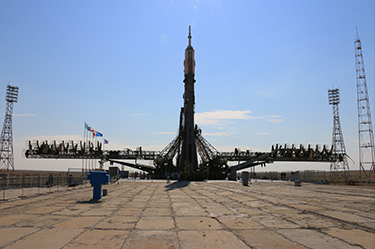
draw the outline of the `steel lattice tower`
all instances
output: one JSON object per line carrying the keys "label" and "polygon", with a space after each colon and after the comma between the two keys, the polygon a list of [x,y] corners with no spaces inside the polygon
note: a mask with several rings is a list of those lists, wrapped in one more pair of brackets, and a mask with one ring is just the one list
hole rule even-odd
{"label": "steel lattice tower", "polygon": [[359,142],[359,166],[361,178],[367,178],[368,180],[375,177],[374,152],[374,140],[370,107],[368,92],[366,81],[365,73],[362,50],[361,42],[358,36],[358,31],[357,36],[355,40],[355,54],[356,72],[357,94],[358,118]]}
{"label": "steel lattice tower", "polygon": [[[328,90],[329,103],[333,108],[333,121],[332,144],[332,153],[338,155],[346,155],[346,150],[344,142],[343,134],[342,133],[339,115],[339,105],[340,101],[339,90],[337,87],[336,89]],[[343,181],[347,182],[347,176],[349,169],[348,161],[346,156],[342,158],[337,157],[336,162],[331,163],[330,168],[331,173],[330,175],[333,182],[345,180]]]}
{"label": "steel lattice tower", "polygon": [[4,123],[1,135],[0,156],[0,169],[3,168],[10,169],[14,170],[14,162],[13,145],[12,126],[13,104],[18,101],[18,95],[19,87],[7,85],[6,100],[7,103]]}

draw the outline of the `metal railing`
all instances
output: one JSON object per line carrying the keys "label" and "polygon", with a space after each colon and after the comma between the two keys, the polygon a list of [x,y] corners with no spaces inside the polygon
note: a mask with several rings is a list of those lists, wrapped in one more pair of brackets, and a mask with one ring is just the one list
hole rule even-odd
{"label": "metal railing", "polygon": [[34,174],[28,175],[7,173],[0,178],[0,189],[1,193],[0,197],[0,201],[10,200],[28,197],[55,192],[70,190],[90,186],[87,176],[83,175],[69,175],[39,174]]}
{"label": "metal railing", "polygon": [[304,182],[318,183],[331,184],[338,184],[361,185],[367,185],[371,186],[375,185],[375,179],[360,179],[360,172],[355,170],[351,171],[348,171],[346,177],[335,177],[335,172],[328,171],[310,170],[304,170],[306,171],[286,172],[279,172],[275,171],[265,172],[250,172],[249,178],[254,179],[258,179],[281,180],[291,180],[296,179],[300,180]]}

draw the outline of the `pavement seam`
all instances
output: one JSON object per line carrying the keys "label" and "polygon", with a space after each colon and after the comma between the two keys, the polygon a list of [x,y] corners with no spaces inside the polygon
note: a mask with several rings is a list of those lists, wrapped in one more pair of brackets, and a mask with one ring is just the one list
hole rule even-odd
{"label": "pavement seam", "polygon": [[[274,203],[274,202],[263,199],[257,197],[253,197],[255,198],[265,202],[272,203],[270,204],[283,207],[287,207],[299,211],[304,212],[323,217],[332,219],[333,220],[350,225],[356,226],[361,228],[363,229],[363,225],[362,228],[361,225],[357,223],[353,223],[343,220],[317,213],[313,211],[301,210],[292,206],[289,206],[285,204]],[[354,215],[353,214],[348,212],[343,212],[345,211],[325,207],[320,205],[313,205],[309,203],[305,202],[301,202],[299,201],[298,203],[310,206],[314,206],[326,209],[326,210],[337,211]],[[260,195],[264,195],[275,198],[276,196],[271,195],[262,193],[258,193],[254,191],[248,190],[250,191],[245,191],[244,193],[248,192]],[[370,228],[368,227],[364,227],[374,233],[375,229]],[[283,198],[289,200],[292,202],[297,202],[293,200],[291,200],[293,199]],[[362,215],[354,214],[360,217],[363,217]],[[220,188],[224,189],[220,185],[219,189]],[[291,222],[295,223],[295,222],[288,220]],[[364,217],[364,218],[368,218],[366,217]]]}
{"label": "pavement seam", "polygon": [[40,230],[44,230],[39,228],[38,229],[38,230],[29,234],[23,236],[18,239],[7,244],[0,248],[4,248],[10,246],[15,243],[23,239],[36,233],[42,231]]}
{"label": "pavement seam", "polygon": [[[282,237],[288,241],[290,241],[290,242],[307,248],[312,249],[308,247],[299,243],[298,242],[288,238],[284,235],[279,233],[277,228],[275,228],[267,227],[255,220],[254,222],[261,226],[263,228],[258,230],[260,230],[267,229],[273,232],[274,232]],[[232,198],[231,200],[232,200],[241,204],[243,203],[237,200]],[[257,199],[263,201],[263,200],[254,196],[250,196]],[[229,191],[223,187],[220,186],[220,188]],[[233,232],[236,236],[237,236],[237,233]],[[253,248],[253,247],[252,247],[246,243],[249,247]],[[246,193],[246,191],[243,191],[243,193]],[[251,208],[255,208],[253,207],[248,207]],[[260,209],[258,206],[257,209]],[[231,191],[233,190],[228,190]],[[245,205],[247,204],[242,204]],[[234,228],[233,230],[235,230]],[[244,242],[245,244],[245,241]]]}
{"label": "pavement seam", "polygon": [[[149,199],[144,206],[137,220],[134,225],[134,228],[130,231],[128,235],[125,239],[123,243],[120,248],[123,249],[124,249],[126,244],[130,238],[133,233],[139,229],[136,229],[136,226],[142,217],[142,214],[147,207],[149,202],[150,202],[151,197]],[[134,200],[137,195],[149,187],[154,183],[150,182],[149,183],[149,184],[136,193],[131,200],[132,201]],[[156,187],[153,192],[154,193],[156,189]]]}
{"label": "pavement seam", "polygon": [[171,214],[174,224],[174,229],[173,229],[177,239],[178,244],[178,248],[181,248],[181,242],[178,232],[177,224],[176,219],[176,214],[173,208],[172,204],[172,200],[168,189],[165,190],[168,195],[169,200],[170,204],[170,207],[169,207],[171,210],[172,216]]}
{"label": "pavement seam", "polygon": [[[97,230],[93,227],[95,226],[107,218],[111,216],[107,215],[105,216],[97,222],[90,227],[88,228],[84,228],[84,231],[79,234],[67,243],[61,247],[61,249],[67,246],[71,243],[76,239],[82,236],[84,233],[89,232],[95,230]],[[115,211],[112,212],[112,213],[113,214]],[[84,216],[80,216],[78,217],[82,217]],[[144,189],[140,190],[141,191]],[[91,216],[86,216],[89,217]],[[93,216],[96,217],[98,216]]]}
{"label": "pavement seam", "polygon": [[[190,196],[193,199],[197,202],[200,207],[203,208],[210,218],[214,219],[225,229],[219,229],[222,230],[227,231],[234,235],[235,237],[246,245],[250,248],[254,248],[248,244],[243,238],[239,236],[235,233],[228,227],[223,223],[221,222],[220,221],[217,217],[211,216],[209,212],[198,202],[196,200],[196,199]],[[205,196],[209,199],[216,203],[222,204],[211,198],[206,195],[202,194]],[[192,188],[192,191],[196,192],[197,194],[201,195],[203,195],[195,190],[197,189]]]}
{"label": "pavement seam", "polygon": [[[352,226],[356,226],[362,230],[364,230],[362,226],[361,228],[360,225],[355,224],[339,219],[310,211],[304,210],[300,210],[294,207],[286,205],[287,204],[280,204],[276,203],[252,196],[253,197],[262,201],[268,202],[274,205],[279,206],[283,206],[300,211],[301,211],[305,213],[309,213],[313,215],[320,216],[334,220],[340,223],[345,223]],[[302,227],[299,229],[313,230],[326,235],[330,237],[335,238],[342,242],[346,244],[353,245],[348,242],[330,235],[323,232],[323,229],[319,228],[315,228],[311,227],[307,228]],[[299,244],[298,242],[291,239],[278,232],[279,229],[275,228],[276,229],[271,229],[275,232],[288,240],[293,242]],[[265,195],[262,193],[257,193],[254,191],[244,191],[244,193],[249,192],[256,194]],[[314,206],[308,203],[304,203],[303,204],[312,206]],[[372,233],[375,233],[375,230],[371,229],[370,229]],[[287,219],[286,218],[287,221],[295,223],[297,225],[296,223]],[[224,189],[226,189],[225,188],[221,186],[218,188]],[[267,196],[274,197],[276,196],[269,195]],[[339,211],[334,209],[331,211]],[[308,246],[302,245],[306,248]],[[287,229],[289,228],[285,228],[283,229]]]}

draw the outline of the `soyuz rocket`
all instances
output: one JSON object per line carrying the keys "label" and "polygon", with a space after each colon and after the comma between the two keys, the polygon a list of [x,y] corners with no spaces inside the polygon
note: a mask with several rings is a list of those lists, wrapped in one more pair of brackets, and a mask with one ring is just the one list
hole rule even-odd
{"label": "soyuz rocket", "polygon": [[183,93],[184,105],[181,109],[180,122],[180,129],[183,134],[183,138],[179,160],[178,165],[179,170],[186,173],[193,171],[197,171],[198,167],[197,152],[195,140],[195,125],[194,121],[195,105],[195,92],[194,88],[195,80],[195,60],[194,58],[195,52],[191,44],[191,26],[189,26],[189,35],[188,37],[189,43],[185,51],[184,70],[184,95]]}

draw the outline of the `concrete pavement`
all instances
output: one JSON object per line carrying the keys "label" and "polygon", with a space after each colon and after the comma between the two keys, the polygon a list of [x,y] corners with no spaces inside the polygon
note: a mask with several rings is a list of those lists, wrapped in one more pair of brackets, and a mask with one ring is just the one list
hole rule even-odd
{"label": "concrete pavement", "polygon": [[91,202],[93,188],[86,188],[48,194],[7,202],[0,202],[0,248],[181,248],[368,248],[375,249],[375,189],[358,186],[319,185],[302,183],[302,187],[296,187],[290,182],[254,182],[247,187],[243,186],[238,182],[218,181],[198,182],[172,182],[168,184],[164,181],[132,181],[128,180],[104,186],[108,191],[108,195],[98,202]]}

